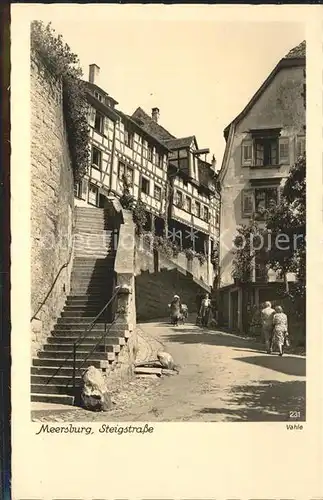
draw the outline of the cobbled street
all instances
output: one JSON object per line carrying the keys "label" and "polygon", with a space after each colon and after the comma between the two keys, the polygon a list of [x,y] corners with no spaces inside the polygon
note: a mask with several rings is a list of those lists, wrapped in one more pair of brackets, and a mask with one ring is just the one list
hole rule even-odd
{"label": "cobbled street", "polygon": [[264,352],[263,346],[250,339],[242,338],[231,334],[199,328],[191,324],[173,327],[164,322],[156,322],[139,325],[145,339],[163,346],[173,357],[180,367],[179,374],[160,378],[156,377],[137,378],[120,391],[112,395],[116,406],[108,413],[94,413],[73,407],[55,409],[55,405],[48,405],[47,409],[37,409],[33,405],[32,420],[40,422],[99,422],[140,422],[223,421],[291,421],[290,414],[299,412],[298,421],[305,421],[305,369],[306,361],[304,356],[290,354],[280,357],[276,354],[269,355]]}

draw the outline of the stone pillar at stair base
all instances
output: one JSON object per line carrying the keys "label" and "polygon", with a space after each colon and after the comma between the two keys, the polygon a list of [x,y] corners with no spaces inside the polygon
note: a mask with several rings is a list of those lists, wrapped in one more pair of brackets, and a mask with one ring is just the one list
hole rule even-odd
{"label": "stone pillar at stair base", "polygon": [[128,338],[126,345],[123,346],[119,355],[117,363],[109,368],[101,362],[101,368],[107,368],[106,373],[106,383],[109,388],[114,388],[130,380],[134,374],[134,369],[138,348],[138,341],[136,329],[135,308],[134,277],[131,275],[119,275],[118,280],[119,292],[117,298],[117,307],[114,325],[122,325],[127,330]]}

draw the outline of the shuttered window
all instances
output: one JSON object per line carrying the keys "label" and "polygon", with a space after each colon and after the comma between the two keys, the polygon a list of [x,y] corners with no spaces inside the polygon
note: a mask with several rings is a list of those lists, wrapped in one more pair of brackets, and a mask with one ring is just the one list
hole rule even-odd
{"label": "shuttered window", "polygon": [[300,156],[304,155],[304,154],[306,150],[306,140],[305,136],[298,136],[296,142],[296,154],[297,158]]}
{"label": "shuttered window", "polygon": [[289,139],[288,137],[286,138],[280,138],[279,141],[279,163],[282,164],[289,164]]}
{"label": "shuttered window", "polygon": [[246,189],[242,191],[242,217],[249,217],[253,214],[254,210],[254,190],[250,189]]}

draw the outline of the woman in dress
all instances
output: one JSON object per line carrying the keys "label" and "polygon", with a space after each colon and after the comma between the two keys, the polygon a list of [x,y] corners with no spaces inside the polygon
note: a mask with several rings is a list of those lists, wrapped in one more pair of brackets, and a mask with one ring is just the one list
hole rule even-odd
{"label": "woman in dress", "polygon": [[172,302],[170,304],[170,312],[171,322],[174,326],[178,326],[178,322],[181,316],[181,303],[180,298],[178,295],[174,295]]}
{"label": "woman in dress", "polygon": [[288,319],[281,306],[277,306],[275,309],[275,313],[273,316],[273,335],[272,342],[277,345],[279,352],[279,356],[283,356],[285,342],[288,335]]}
{"label": "woman in dress", "polygon": [[211,301],[208,293],[207,293],[202,301],[201,306],[200,312],[201,322],[202,326],[203,326],[207,327],[208,325],[209,318],[211,307]]}

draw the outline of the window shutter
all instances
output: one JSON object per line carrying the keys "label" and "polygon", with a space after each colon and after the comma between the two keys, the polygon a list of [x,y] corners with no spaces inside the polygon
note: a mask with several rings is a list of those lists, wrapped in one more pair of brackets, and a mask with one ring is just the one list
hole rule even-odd
{"label": "window shutter", "polygon": [[279,163],[282,164],[289,164],[289,138],[287,137],[283,137],[285,138],[279,138]]}
{"label": "window shutter", "polygon": [[107,138],[109,135],[109,119],[106,117],[104,117],[104,134]]}
{"label": "window shutter", "polygon": [[305,136],[299,136],[298,138],[297,136],[296,147],[296,157],[298,158],[300,156],[304,155],[306,148],[306,140]]}
{"label": "window shutter", "polygon": [[95,110],[93,107],[90,107],[90,114],[89,112],[90,116],[89,115],[90,125],[93,126],[94,126],[95,122],[96,111]]}
{"label": "window shutter", "polygon": [[87,196],[87,181],[83,178],[81,181],[81,186],[80,192],[81,190],[80,197],[82,200],[86,200]]}
{"label": "window shutter", "polygon": [[243,166],[247,166],[252,164],[252,160],[253,144],[252,140],[243,140],[241,144],[241,151],[242,157],[241,162]]}
{"label": "window shutter", "polygon": [[243,190],[242,191],[242,217],[250,217],[254,212],[254,190],[250,189],[245,189]]}

